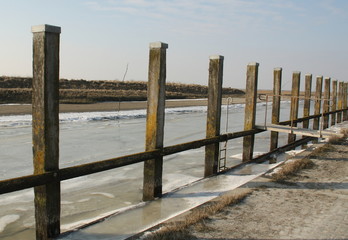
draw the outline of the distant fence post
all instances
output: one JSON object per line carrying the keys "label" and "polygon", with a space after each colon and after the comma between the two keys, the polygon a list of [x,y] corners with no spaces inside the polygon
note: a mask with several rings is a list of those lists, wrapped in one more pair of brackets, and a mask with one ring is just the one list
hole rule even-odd
{"label": "distant fence post", "polygon": [[[312,80],[312,74],[306,74],[305,77],[305,87],[304,104],[303,113],[303,117],[309,117],[310,115],[311,94]],[[309,120],[304,120],[303,123],[303,128],[308,128],[309,126]]]}
{"label": "distant fence post", "polygon": [[[343,108],[343,94],[344,82],[340,81],[339,84],[338,95],[338,99],[337,108],[338,110],[342,110]],[[341,111],[337,113],[337,123],[341,123],[342,121],[342,115],[343,115]]]}
{"label": "distant fence post", "polygon": [[[272,124],[278,124],[280,120],[280,110],[281,94],[282,74],[282,68],[275,68],[273,74],[274,77],[273,82],[273,94],[272,115]],[[270,148],[270,152],[278,147],[278,132],[274,131],[271,131]]]}
{"label": "distant fence post", "polygon": [[348,119],[347,101],[348,93],[348,82],[345,82],[343,85],[343,109],[346,109],[343,112],[343,121],[347,121]]}
{"label": "distant fence post", "polygon": [[[322,85],[323,77],[321,76],[317,76],[316,81],[316,85],[315,102],[314,111],[314,115],[319,115],[321,111],[321,103],[322,89]],[[319,130],[320,122],[320,116],[316,118],[314,118],[313,123],[313,129],[315,130]]]}
{"label": "distant fence post", "polygon": [[[328,77],[327,76],[324,80],[325,84],[324,85],[324,95],[323,112],[324,114],[329,112],[330,110],[330,89],[331,79]],[[329,115],[324,115],[323,128],[324,129],[328,128],[329,126]]]}
{"label": "distant fence post", "polygon": [[[33,152],[34,174],[38,174],[55,171],[59,170],[59,46],[61,27],[46,25],[32,26],[33,40],[33,84],[32,95],[32,120]],[[50,239],[60,234],[60,181],[55,182],[34,188],[35,199],[36,239]]]}
{"label": "distant fence post", "polygon": [[348,82],[345,82],[343,85],[343,110],[344,108],[343,115],[343,121],[347,121],[348,119],[347,101],[348,93]]}
{"label": "distant fence post", "polygon": [[[332,83],[332,98],[331,111],[336,111],[337,107],[337,80],[333,80]],[[332,114],[331,115],[331,126],[335,125],[336,123],[336,115],[338,114],[334,113]]]}
{"label": "distant fence post", "polygon": [[[291,96],[292,96],[291,100],[290,115],[290,119],[292,120],[296,120],[298,117],[299,100],[300,82],[300,72],[293,72],[292,83],[292,89]],[[295,134],[289,133],[288,136],[288,143],[291,143],[295,141],[296,140],[296,136]],[[297,125],[297,123],[293,123],[293,126],[296,127]]]}
{"label": "distant fence post", "polygon": [[[210,57],[209,70],[208,97],[207,119],[206,132],[206,138],[214,137],[220,135],[221,108],[222,96],[223,69],[223,63],[224,57],[219,55]],[[205,167],[204,176],[207,177],[213,175],[217,173],[219,156],[219,142],[214,144],[208,145],[205,148]]]}
{"label": "distant fence post", "polygon": [[[165,43],[159,42],[150,43],[149,64],[147,98],[147,109],[146,132],[146,151],[163,148],[165,104],[165,92],[166,70],[166,50],[169,46]],[[143,201],[153,200],[154,198],[162,196],[162,182],[163,160],[162,156],[144,162],[143,196]]]}
{"label": "distant fence post", "polygon": [[[251,63],[247,65],[246,87],[245,102],[246,100],[245,109],[244,130],[251,130],[255,128],[256,107],[257,99],[258,72],[259,63]],[[254,143],[255,135],[250,135],[243,138],[243,162],[252,160],[253,156]]]}

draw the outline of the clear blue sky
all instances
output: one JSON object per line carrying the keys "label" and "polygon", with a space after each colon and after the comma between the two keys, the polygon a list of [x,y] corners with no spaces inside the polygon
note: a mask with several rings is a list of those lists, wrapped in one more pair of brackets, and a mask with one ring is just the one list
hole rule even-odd
{"label": "clear blue sky", "polygon": [[147,80],[149,42],[161,41],[170,44],[167,53],[167,82],[207,84],[209,55],[221,55],[225,56],[224,73],[224,86],[228,87],[245,88],[245,77],[246,65],[250,62],[259,62],[259,88],[272,88],[273,68],[283,67],[283,88],[291,88],[291,75],[293,71],[301,71],[303,80],[305,74],[321,75],[348,82],[348,0],[162,0],[106,0],[102,1],[84,0],[0,0],[1,30],[0,59],[0,75],[32,76],[32,40],[31,25],[49,24],[61,27],[61,66],[60,77],[70,79],[109,80],[122,79],[127,64],[129,64],[126,80]]}

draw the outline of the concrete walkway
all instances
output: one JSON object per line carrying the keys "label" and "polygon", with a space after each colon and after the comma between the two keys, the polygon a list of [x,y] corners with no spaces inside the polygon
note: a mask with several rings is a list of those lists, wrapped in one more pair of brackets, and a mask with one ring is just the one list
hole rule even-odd
{"label": "concrete walkway", "polygon": [[215,198],[220,195],[236,188],[254,179],[280,164],[281,162],[274,164],[262,163],[264,164],[249,164],[242,167],[220,175],[199,181],[174,192],[168,193],[162,198],[157,200],[142,204],[134,208],[107,218],[100,222],[63,236],[57,239],[72,240],[78,240],[82,239],[87,240],[109,240],[124,239],[138,233],[155,226],[160,223],[187,211]]}

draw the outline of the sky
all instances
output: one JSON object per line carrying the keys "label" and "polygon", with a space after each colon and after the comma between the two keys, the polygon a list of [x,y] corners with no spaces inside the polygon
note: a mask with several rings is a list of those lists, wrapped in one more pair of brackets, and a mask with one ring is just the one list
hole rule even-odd
{"label": "sky", "polygon": [[0,60],[0,76],[32,76],[32,39],[31,26],[49,24],[61,27],[60,44],[60,78],[95,80],[122,80],[128,65],[125,81],[147,81],[149,43],[160,41],[168,44],[167,55],[167,82],[173,82],[208,85],[209,55],[224,55],[224,72],[223,87],[245,88],[247,63],[259,62],[259,89],[273,89],[273,68],[283,67],[283,89],[290,89],[292,72],[301,71],[301,88],[304,84],[304,75],[310,73],[315,77],[320,75],[341,81],[348,81],[348,0],[127,0],[5,0],[0,0],[1,29]]}

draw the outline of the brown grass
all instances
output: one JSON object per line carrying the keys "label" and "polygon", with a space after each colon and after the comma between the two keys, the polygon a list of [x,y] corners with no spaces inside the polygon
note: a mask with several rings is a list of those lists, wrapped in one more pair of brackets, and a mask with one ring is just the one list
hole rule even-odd
{"label": "brown grass", "polygon": [[166,239],[170,240],[189,239],[197,239],[189,234],[188,227],[192,225],[196,224],[196,227],[200,227],[205,228],[204,220],[208,218],[212,215],[220,211],[225,207],[229,205],[236,204],[240,202],[244,199],[251,193],[250,188],[240,193],[236,193],[231,195],[225,195],[220,197],[216,200],[208,203],[197,208],[192,210],[192,212],[182,221],[168,223],[156,231],[150,234],[142,239],[149,240],[159,240]]}
{"label": "brown grass", "polygon": [[272,178],[274,181],[281,182],[283,181],[290,176],[294,175],[298,172],[303,169],[307,169],[313,167],[314,165],[313,161],[308,158],[305,158],[301,159],[293,161],[283,164],[280,170],[272,175]]}
{"label": "brown grass", "polygon": [[328,142],[331,143],[339,143],[343,138],[347,138],[348,136],[348,129],[344,128],[345,129],[341,129],[340,132],[342,135],[343,133],[343,137],[333,136],[328,139]]}
{"label": "brown grass", "polygon": [[342,130],[341,128],[340,134],[341,132],[344,136],[344,138],[347,138],[348,136],[348,128],[343,128]]}

